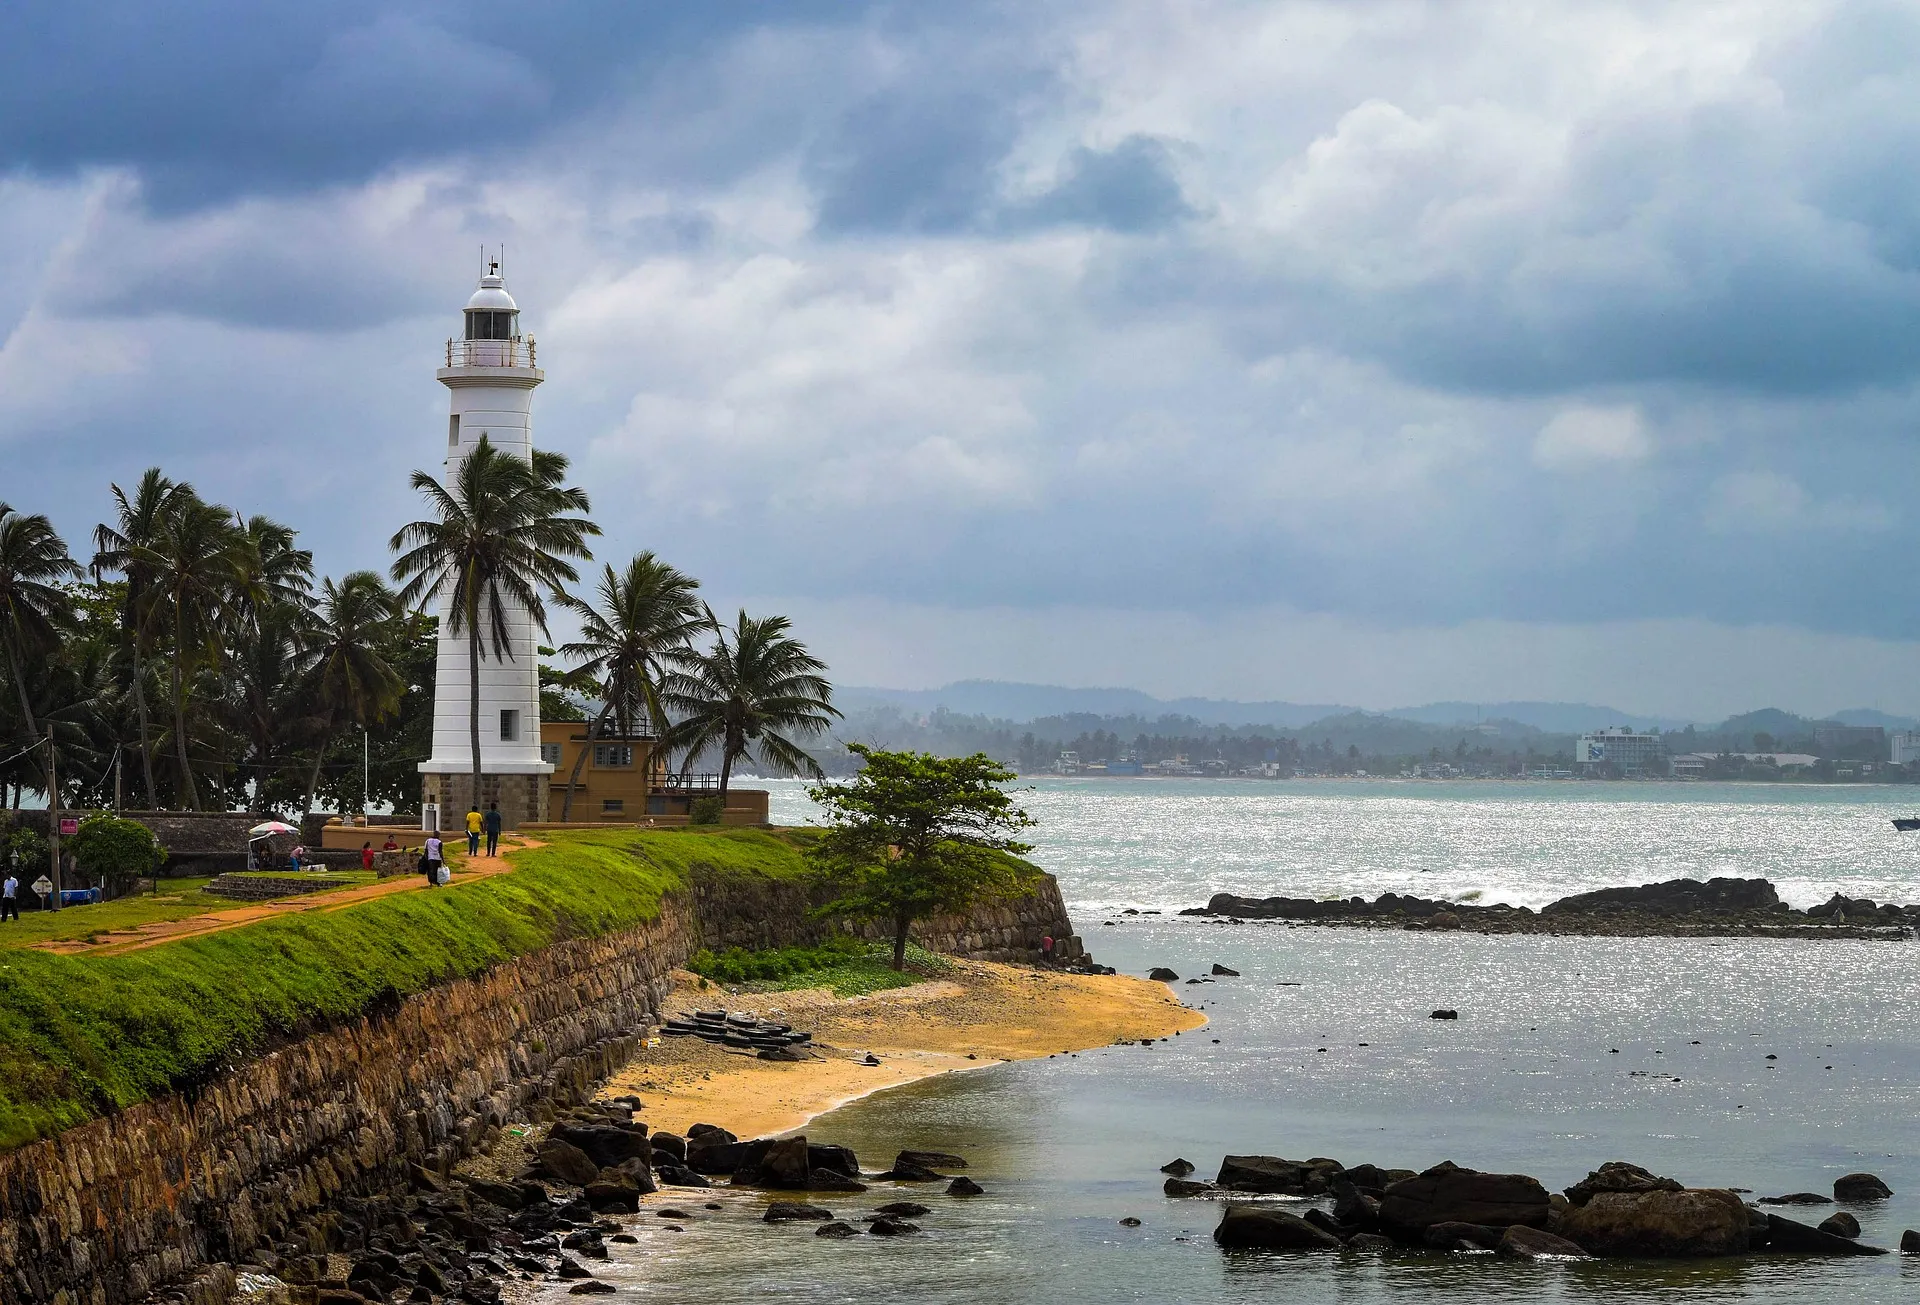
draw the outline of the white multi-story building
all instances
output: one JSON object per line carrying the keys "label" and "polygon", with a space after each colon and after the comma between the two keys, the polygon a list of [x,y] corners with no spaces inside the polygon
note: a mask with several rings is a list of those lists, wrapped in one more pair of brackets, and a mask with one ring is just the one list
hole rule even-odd
{"label": "white multi-story building", "polygon": [[1920,761],[1920,731],[1896,731],[1890,735],[1891,760],[1894,765],[1903,765]]}
{"label": "white multi-story building", "polygon": [[1587,774],[1605,768],[1619,775],[1667,775],[1667,751],[1664,737],[1658,734],[1643,734],[1617,725],[1582,736],[1575,742],[1575,766]]}
{"label": "white multi-story building", "polygon": [[[552,765],[542,759],[536,629],[529,613],[518,604],[507,604],[508,655],[497,656],[484,632],[479,670],[481,789],[477,799],[472,791],[470,653],[467,632],[451,633],[446,593],[441,593],[432,755],[420,765],[424,802],[438,808],[442,827],[458,828],[470,801],[483,808],[496,801],[508,827],[545,818]],[[545,374],[536,364],[536,341],[520,332],[519,311],[495,262],[465,307],[463,337],[449,340],[437,378],[452,394],[442,483],[451,484],[462,462],[484,435],[492,446],[523,459],[531,457],[531,397]]]}

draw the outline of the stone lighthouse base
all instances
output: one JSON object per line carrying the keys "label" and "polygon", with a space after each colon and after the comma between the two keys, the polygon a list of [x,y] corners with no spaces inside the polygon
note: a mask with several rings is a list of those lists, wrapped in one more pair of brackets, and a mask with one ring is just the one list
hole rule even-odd
{"label": "stone lighthouse base", "polygon": [[[513,830],[524,824],[546,821],[551,769],[538,773],[482,773],[477,808],[484,813],[490,804],[497,801],[504,829]],[[465,832],[465,814],[473,803],[472,776],[470,770],[455,773],[422,772],[422,803],[439,805],[441,831]]]}

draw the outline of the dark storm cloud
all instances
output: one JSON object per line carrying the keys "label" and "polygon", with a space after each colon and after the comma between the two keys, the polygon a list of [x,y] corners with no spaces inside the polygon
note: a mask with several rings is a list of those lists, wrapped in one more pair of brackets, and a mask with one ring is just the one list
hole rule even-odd
{"label": "dark storm cloud", "polygon": [[1164,142],[1134,134],[1106,151],[1076,146],[1063,161],[1057,183],[1037,199],[1011,207],[1001,220],[1008,229],[1063,224],[1091,226],[1131,233],[1159,230],[1193,214],[1173,168],[1172,153]]}

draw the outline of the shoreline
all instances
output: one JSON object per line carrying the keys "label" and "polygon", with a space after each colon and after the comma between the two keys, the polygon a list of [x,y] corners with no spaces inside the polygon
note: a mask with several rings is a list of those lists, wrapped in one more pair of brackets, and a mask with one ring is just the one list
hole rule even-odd
{"label": "shoreline", "polygon": [[677,1015],[715,1006],[789,1022],[815,1034],[815,1056],[795,1062],[768,1061],[689,1037],[665,1038],[642,1050],[596,1094],[601,1099],[634,1094],[644,1100],[649,1128],[682,1134],[694,1123],[712,1123],[744,1137],[790,1134],[826,1113],[885,1090],[925,1079],[1148,1038],[1167,1038],[1206,1025],[1205,1015],[1183,1003],[1163,983],[1122,975],[1078,975],[989,962],[955,961],[949,974],[905,987],[841,999],[820,988],[732,993],[718,987],[700,988],[698,977],[680,970],[662,1013]]}

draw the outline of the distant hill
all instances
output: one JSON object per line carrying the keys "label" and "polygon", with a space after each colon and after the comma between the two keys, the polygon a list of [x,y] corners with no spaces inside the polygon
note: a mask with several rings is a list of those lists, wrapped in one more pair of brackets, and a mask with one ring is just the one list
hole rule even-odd
{"label": "distant hill", "polygon": [[1455,701],[1388,710],[1385,715],[1435,725],[1470,725],[1501,720],[1513,721],[1547,733],[1575,735],[1613,725],[1624,725],[1643,730],[1655,728],[1666,730],[1683,728],[1690,722],[1677,718],[1645,715],[1593,704],[1526,701],[1515,701],[1480,704]]}
{"label": "distant hill", "polygon": [[1920,721],[1912,717],[1892,715],[1876,709],[1864,708],[1854,708],[1835,712],[1825,718],[1842,724],[1866,726],[1881,726],[1891,731],[1902,731],[1920,728]]}

